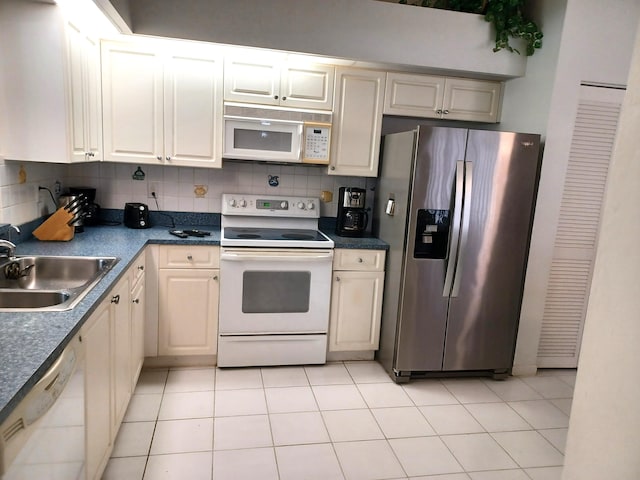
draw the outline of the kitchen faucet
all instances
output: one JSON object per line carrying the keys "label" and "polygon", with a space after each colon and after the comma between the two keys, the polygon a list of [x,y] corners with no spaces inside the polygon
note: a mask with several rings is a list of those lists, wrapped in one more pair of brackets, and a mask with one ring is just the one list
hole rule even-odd
{"label": "kitchen faucet", "polygon": [[16,246],[15,244],[9,241],[4,239],[0,239],[0,250],[4,249],[7,251],[6,255],[7,259],[15,256],[15,252]]}

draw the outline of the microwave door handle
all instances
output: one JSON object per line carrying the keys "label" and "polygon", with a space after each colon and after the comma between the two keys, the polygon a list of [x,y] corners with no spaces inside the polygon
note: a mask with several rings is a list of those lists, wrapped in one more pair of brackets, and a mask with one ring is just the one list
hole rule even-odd
{"label": "microwave door handle", "polygon": [[450,239],[450,244],[447,264],[443,292],[443,297],[448,297],[451,293],[457,260],[460,235],[460,228],[463,205],[464,171],[464,161],[456,161],[456,168],[455,193],[454,201],[452,227],[452,233]]}

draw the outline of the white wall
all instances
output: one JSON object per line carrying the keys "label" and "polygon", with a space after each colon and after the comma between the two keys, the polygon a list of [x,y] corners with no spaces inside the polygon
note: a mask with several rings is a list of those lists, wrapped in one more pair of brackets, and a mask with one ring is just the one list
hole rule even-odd
{"label": "white wall", "polygon": [[491,26],[482,16],[368,0],[181,0],[129,0],[133,32],[137,33],[308,53],[362,61],[425,67],[450,71],[482,73],[495,76],[520,76],[524,74],[526,58],[503,51],[493,54],[492,49],[495,43]]}
{"label": "white wall", "polygon": [[640,150],[638,146],[638,131],[640,127],[640,35],[635,43],[629,86],[623,105],[618,135],[610,169],[592,285],[584,332],[567,442],[563,480],[635,480],[640,478],[640,409],[637,404],[640,397],[640,383],[637,379],[640,368],[640,349],[637,344],[640,336],[638,281],[640,266],[640,251],[637,246],[640,233],[640,190],[637,185],[640,174]]}
{"label": "white wall", "polygon": [[593,0],[568,0],[546,131],[546,140],[531,245],[514,366],[514,372],[518,374],[531,374],[536,372],[537,354],[547,283],[553,252],[553,247],[575,115],[577,110],[580,81],[622,85],[626,83],[637,24],[640,17],[640,3],[636,0],[619,0],[614,4]]}

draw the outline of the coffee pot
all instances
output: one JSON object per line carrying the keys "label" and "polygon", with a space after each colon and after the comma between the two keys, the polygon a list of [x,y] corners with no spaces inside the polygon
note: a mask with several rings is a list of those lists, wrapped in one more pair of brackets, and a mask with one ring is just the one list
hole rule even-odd
{"label": "coffee pot", "polygon": [[337,219],[336,226],[336,234],[340,236],[351,237],[361,237],[366,229],[368,222],[368,213],[365,207],[366,192],[364,189],[356,187],[340,187],[339,190]]}

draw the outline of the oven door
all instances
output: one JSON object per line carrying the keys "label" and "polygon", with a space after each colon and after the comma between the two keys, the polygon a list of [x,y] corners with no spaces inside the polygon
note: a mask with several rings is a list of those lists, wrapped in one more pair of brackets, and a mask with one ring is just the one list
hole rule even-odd
{"label": "oven door", "polygon": [[305,333],[326,333],[328,326],[333,250],[235,248],[222,248],[220,260],[220,292],[219,335],[247,335]]}

